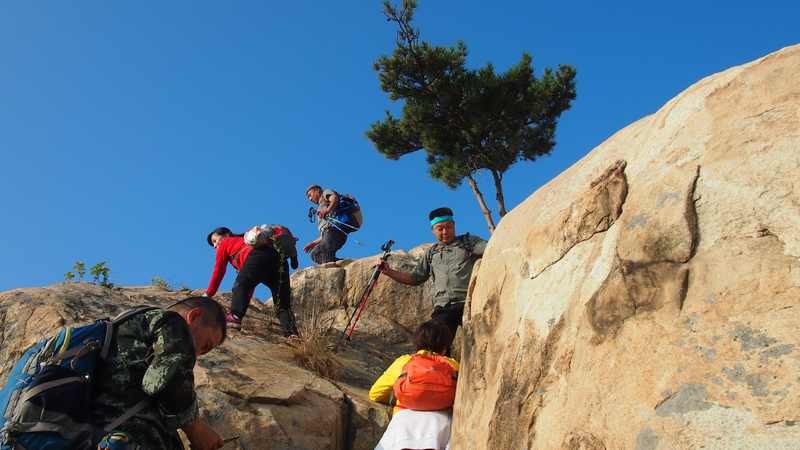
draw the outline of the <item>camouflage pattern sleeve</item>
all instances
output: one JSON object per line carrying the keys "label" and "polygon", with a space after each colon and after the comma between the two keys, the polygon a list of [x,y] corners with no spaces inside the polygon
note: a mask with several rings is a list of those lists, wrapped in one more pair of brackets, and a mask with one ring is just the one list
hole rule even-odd
{"label": "camouflage pattern sleeve", "polygon": [[193,340],[188,326],[182,317],[173,311],[159,312],[150,322],[150,331],[153,338],[153,354],[152,359],[142,379],[142,387],[145,393],[155,399],[168,429],[180,428],[194,421],[198,414],[198,407],[194,384],[193,370],[196,360]]}

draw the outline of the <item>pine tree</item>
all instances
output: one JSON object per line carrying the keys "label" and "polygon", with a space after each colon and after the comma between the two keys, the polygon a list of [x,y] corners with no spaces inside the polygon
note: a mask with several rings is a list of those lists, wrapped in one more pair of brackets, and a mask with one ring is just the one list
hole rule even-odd
{"label": "pine tree", "polygon": [[82,281],[83,277],[85,276],[85,272],[86,268],[85,263],[81,261],[76,261],[74,264],[73,268],[78,277],[78,281]]}
{"label": "pine tree", "polygon": [[485,217],[490,233],[495,229],[495,221],[475,178],[477,171],[486,170],[492,175],[500,219],[507,213],[502,181],[505,173],[514,163],[522,160],[533,161],[541,156],[549,154],[555,145],[555,132],[558,119],[575,98],[575,68],[560,64],[556,70],[545,69],[540,79],[535,77],[530,54],[524,53],[519,62],[500,75],[490,63],[477,70],[466,68],[467,48],[462,41],[451,47],[434,46],[420,39],[420,32],[412,26],[413,13],[418,3],[414,0],[404,0],[400,9],[384,1],[384,13],[388,21],[395,23],[398,29],[395,49],[391,56],[381,56],[373,66],[379,75],[382,89],[392,101],[404,101],[402,117],[397,118],[387,111],[384,120],[373,123],[366,134],[380,152],[389,159],[399,159],[402,155],[425,149],[430,175],[451,188],[457,187],[466,179],[474,193]]}

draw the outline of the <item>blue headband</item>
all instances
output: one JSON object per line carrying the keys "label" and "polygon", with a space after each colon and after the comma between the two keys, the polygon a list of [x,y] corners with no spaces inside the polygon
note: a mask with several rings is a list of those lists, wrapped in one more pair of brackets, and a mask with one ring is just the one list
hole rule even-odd
{"label": "blue headband", "polygon": [[430,225],[433,226],[441,222],[449,221],[454,222],[453,216],[442,216],[434,218],[430,221]]}

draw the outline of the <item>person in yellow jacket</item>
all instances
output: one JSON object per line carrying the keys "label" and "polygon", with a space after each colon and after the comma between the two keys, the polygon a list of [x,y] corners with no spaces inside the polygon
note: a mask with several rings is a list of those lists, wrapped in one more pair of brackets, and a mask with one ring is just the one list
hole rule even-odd
{"label": "person in yellow jacket", "polygon": [[[449,351],[452,340],[452,336],[448,327],[439,321],[431,320],[419,326],[412,339],[416,349],[416,354],[438,355],[445,359],[453,368],[456,373],[459,369],[459,363],[455,360],[444,355]],[[414,354],[406,354],[397,358],[373,384],[369,392],[369,400],[380,403],[391,404],[394,384],[401,375],[404,367],[411,359]],[[396,413],[401,409],[396,405],[392,414]]]}

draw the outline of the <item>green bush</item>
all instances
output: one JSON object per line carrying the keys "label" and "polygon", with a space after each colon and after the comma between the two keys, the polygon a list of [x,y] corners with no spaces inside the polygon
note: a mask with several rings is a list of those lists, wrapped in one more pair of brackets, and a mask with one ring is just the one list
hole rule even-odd
{"label": "green bush", "polygon": [[84,262],[80,261],[76,261],[73,266],[73,270],[74,270],[78,277],[78,282],[82,281],[83,277],[85,276],[86,270],[86,266]]}
{"label": "green bush", "polygon": [[109,280],[110,269],[104,261],[98,263],[91,267],[90,272],[93,278],[93,282],[101,286],[109,288],[113,287],[113,284]]}
{"label": "green bush", "polygon": [[151,280],[151,282],[152,286],[161,288],[165,290],[171,291],[173,289],[172,288],[168,282],[160,276],[156,275]]}

